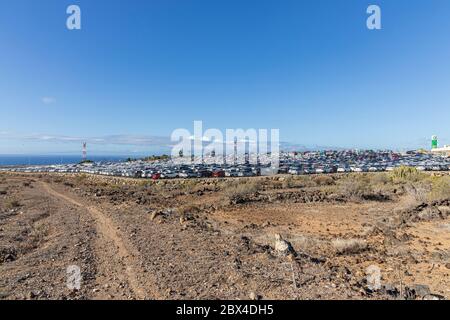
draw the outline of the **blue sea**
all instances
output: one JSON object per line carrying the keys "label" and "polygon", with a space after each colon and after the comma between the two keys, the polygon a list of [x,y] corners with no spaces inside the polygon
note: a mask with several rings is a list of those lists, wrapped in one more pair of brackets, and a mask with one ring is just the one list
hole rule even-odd
{"label": "blue sea", "polygon": [[[77,155],[0,155],[0,166],[32,165],[41,165],[64,164],[73,164],[78,163],[82,160],[81,156]],[[96,162],[99,161],[121,161],[125,160],[130,156],[106,155],[98,155],[96,156],[89,156],[88,159]],[[131,158],[140,158],[135,156],[134,156]]]}

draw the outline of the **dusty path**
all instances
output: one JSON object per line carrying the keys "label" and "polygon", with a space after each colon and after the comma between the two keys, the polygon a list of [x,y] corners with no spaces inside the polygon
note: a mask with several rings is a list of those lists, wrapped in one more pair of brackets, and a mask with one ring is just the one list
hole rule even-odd
{"label": "dusty path", "polygon": [[[83,177],[77,178],[52,175],[27,177],[0,175],[0,288],[0,299],[247,299],[256,295],[263,299],[397,299],[399,290],[421,288],[420,300],[426,290],[447,298],[450,265],[449,254],[448,220],[438,217],[428,221],[411,222],[408,226],[398,227],[396,223],[398,199],[394,197],[391,201],[335,202],[306,203],[288,198],[277,200],[278,184],[267,183],[265,192],[274,200],[264,202],[258,201],[235,205],[228,205],[221,185],[199,180],[186,185],[133,185],[108,183]],[[396,289],[389,292],[365,292],[366,268],[370,265],[381,266],[383,283]],[[343,254],[338,254],[332,242],[336,239],[364,239],[368,246],[365,250]],[[277,232],[291,243],[299,255],[295,259],[278,254],[274,248],[274,236]],[[67,287],[67,267],[77,265],[83,274],[80,290],[74,291]],[[317,195],[317,186],[290,189],[284,191],[297,195]],[[442,203],[433,210],[450,213],[449,204]]]}
{"label": "dusty path", "polygon": [[[96,221],[96,227],[99,236],[96,253],[100,261],[99,272],[101,276],[111,277],[111,275],[116,275],[119,279],[125,275],[125,279],[128,283],[133,294],[133,298],[140,299],[156,299],[161,298],[157,291],[153,289],[151,285],[143,285],[138,276],[144,274],[137,262],[138,252],[126,245],[117,225],[102,212],[95,207],[87,206],[75,199],[59,192],[55,190],[49,185],[43,182],[42,185],[45,191],[51,195],[75,206],[84,209],[91,214],[92,218]],[[99,290],[95,297],[100,298],[109,298],[109,296],[104,294],[110,290]],[[103,279],[99,283],[104,285],[107,280]],[[111,268],[116,269],[112,272]]]}

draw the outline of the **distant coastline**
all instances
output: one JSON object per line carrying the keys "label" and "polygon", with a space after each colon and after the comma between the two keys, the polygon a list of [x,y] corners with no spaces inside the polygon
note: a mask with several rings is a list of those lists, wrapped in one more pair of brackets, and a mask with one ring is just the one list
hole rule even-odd
{"label": "distant coastline", "polygon": [[[82,159],[81,155],[22,155],[0,155],[0,167],[9,166],[36,165],[45,165],[62,164],[66,164],[79,163]],[[130,155],[93,155],[88,157],[91,161],[122,161],[127,159]]]}

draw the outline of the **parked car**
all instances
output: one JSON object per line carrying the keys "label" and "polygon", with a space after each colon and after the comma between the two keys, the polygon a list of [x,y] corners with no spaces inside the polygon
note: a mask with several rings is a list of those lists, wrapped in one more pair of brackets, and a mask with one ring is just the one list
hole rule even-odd
{"label": "parked car", "polygon": [[157,180],[161,178],[161,174],[159,173],[156,173],[152,174],[151,178],[154,180]]}

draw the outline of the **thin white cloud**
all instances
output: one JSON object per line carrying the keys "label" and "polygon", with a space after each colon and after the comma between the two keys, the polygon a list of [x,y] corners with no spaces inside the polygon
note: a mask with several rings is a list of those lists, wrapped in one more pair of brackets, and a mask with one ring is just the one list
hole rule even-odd
{"label": "thin white cloud", "polygon": [[52,104],[56,102],[56,98],[48,96],[44,96],[46,97],[42,97],[41,100],[44,104],[48,104],[46,105]]}
{"label": "thin white cloud", "polygon": [[87,142],[88,144],[109,145],[124,145],[147,146],[169,146],[173,144],[168,137],[141,135],[115,135],[96,137],[81,137],[60,135],[38,134],[16,134],[5,132],[0,132],[0,138],[5,139],[10,139],[26,141],[38,141],[66,143],[78,143]]}

